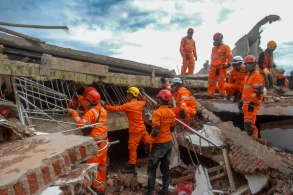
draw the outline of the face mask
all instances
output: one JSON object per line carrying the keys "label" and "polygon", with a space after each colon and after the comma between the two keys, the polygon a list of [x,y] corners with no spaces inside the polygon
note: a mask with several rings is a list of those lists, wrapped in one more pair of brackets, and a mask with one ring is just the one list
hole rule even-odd
{"label": "face mask", "polygon": [[216,46],[220,45],[221,44],[221,40],[214,40],[213,45]]}
{"label": "face mask", "polygon": [[249,72],[253,71],[255,68],[254,64],[246,64],[245,66],[245,70]]}

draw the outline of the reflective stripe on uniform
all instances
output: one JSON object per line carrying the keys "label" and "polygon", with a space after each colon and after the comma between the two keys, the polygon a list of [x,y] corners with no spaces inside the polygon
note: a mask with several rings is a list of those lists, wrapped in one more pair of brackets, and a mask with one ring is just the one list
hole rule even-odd
{"label": "reflective stripe on uniform", "polygon": [[92,137],[94,140],[99,140],[103,138],[107,137],[107,132],[104,133],[98,136]]}
{"label": "reflective stripe on uniform", "polygon": [[99,122],[97,121],[99,117],[99,113],[94,109],[91,109],[94,113],[96,117],[96,121]]}
{"label": "reflective stripe on uniform", "polygon": [[251,85],[254,87],[262,86],[264,84],[260,83],[256,83]]}
{"label": "reflective stripe on uniform", "polygon": [[107,170],[107,166],[100,166],[99,165],[98,170]]}
{"label": "reflective stripe on uniform", "polygon": [[254,92],[251,96],[254,98],[256,98],[256,94]]}
{"label": "reflective stripe on uniform", "polygon": [[84,118],[82,119],[85,124],[88,125],[89,125],[89,122],[85,119]]}
{"label": "reflective stripe on uniform", "polygon": [[78,116],[79,117],[75,117],[74,120],[76,122],[77,122],[82,119]]}
{"label": "reflective stripe on uniform", "polygon": [[254,88],[250,85],[244,85],[244,88]]}
{"label": "reflective stripe on uniform", "polygon": [[225,81],[227,79],[223,78],[218,78],[218,81]]}
{"label": "reflective stripe on uniform", "polygon": [[207,92],[207,94],[214,94],[214,92]]}
{"label": "reflective stripe on uniform", "polygon": [[188,100],[196,99],[192,96],[181,96],[181,99]]}
{"label": "reflective stripe on uniform", "polygon": [[211,79],[213,80],[208,80],[208,82],[217,82],[217,80],[215,79]]}
{"label": "reflective stripe on uniform", "polygon": [[219,91],[219,94],[225,94],[225,90],[223,91]]}

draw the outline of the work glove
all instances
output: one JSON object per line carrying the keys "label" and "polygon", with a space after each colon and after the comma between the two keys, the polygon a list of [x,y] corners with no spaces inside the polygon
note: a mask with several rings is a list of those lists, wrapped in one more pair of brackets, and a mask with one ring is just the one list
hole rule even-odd
{"label": "work glove", "polygon": [[161,77],[161,83],[164,84],[166,83],[166,78],[165,77]]}
{"label": "work glove", "polygon": [[151,135],[154,139],[160,132],[160,126],[155,126],[152,131]]}
{"label": "work glove", "polygon": [[189,54],[186,53],[186,60],[190,60]]}
{"label": "work glove", "polygon": [[270,74],[270,73],[267,68],[264,68],[263,71],[266,75]]}
{"label": "work glove", "polygon": [[239,100],[241,101],[238,101],[238,109],[241,110],[242,110],[243,105],[243,101]]}
{"label": "work glove", "polygon": [[250,102],[248,106],[248,112],[253,112],[254,110],[254,103],[252,102]]}
{"label": "work glove", "polygon": [[197,59],[197,55],[194,55],[195,61],[197,61],[198,57]]}
{"label": "work glove", "polygon": [[220,68],[217,68],[216,71],[216,76],[219,76],[220,72]]}
{"label": "work glove", "polygon": [[145,154],[149,154],[149,143],[146,143],[144,147],[144,150]]}
{"label": "work glove", "polygon": [[183,109],[181,109],[180,112],[180,117],[183,119],[187,118],[186,117],[186,115]]}

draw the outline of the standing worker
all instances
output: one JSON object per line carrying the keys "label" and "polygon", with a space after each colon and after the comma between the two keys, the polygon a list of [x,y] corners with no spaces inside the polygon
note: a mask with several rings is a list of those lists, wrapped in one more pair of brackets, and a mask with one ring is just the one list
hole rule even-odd
{"label": "standing worker", "polygon": [[256,116],[260,108],[260,105],[262,101],[264,95],[263,90],[264,92],[264,80],[262,75],[256,70],[255,69],[256,63],[257,65],[256,59],[253,55],[249,55],[245,57],[244,61],[245,67],[246,65],[246,70],[248,73],[244,80],[244,85],[243,89],[242,98],[239,104],[239,109],[243,108],[244,116],[244,128],[249,136],[252,136],[253,139],[258,139],[258,130],[255,124],[256,122]]}
{"label": "standing worker", "polygon": [[231,61],[233,56],[231,50],[229,46],[224,44],[222,40],[223,40],[223,35],[220,33],[216,33],[213,37],[214,42],[213,43],[214,46],[212,50],[211,61],[211,66],[208,79],[208,83],[207,98],[211,99],[214,98],[217,83],[218,83],[219,93],[220,97],[225,97],[226,95],[225,88],[227,70],[231,65]]}
{"label": "standing worker", "polygon": [[153,146],[151,152],[148,164],[148,190],[146,195],[154,195],[154,191],[156,178],[156,170],[160,162],[160,170],[163,175],[162,182],[162,188],[159,194],[162,195],[168,195],[168,189],[170,181],[170,172],[169,167],[171,155],[172,147],[172,137],[171,132],[173,132],[175,123],[175,115],[173,111],[168,108],[168,102],[172,99],[172,95],[170,91],[166,89],[159,91],[157,98],[157,103],[160,107],[153,113],[152,120],[152,125],[153,129],[151,133],[151,137],[147,144],[146,143],[145,148],[146,154],[149,150],[149,146],[151,145]]}
{"label": "standing worker", "polygon": [[194,71],[195,61],[197,61],[197,54],[196,49],[195,42],[192,38],[194,31],[192,28],[189,28],[187,32],[187,36],[182,38],[180,46],[180,52],[183,60],[182,65],[183,63],[181,70],[181,75],[185,75],[187,69],[188,67],[188,74],[190,75],[194,74]]}
{"label": "standing worker", "polygon": [[288,82],[286,76],[284,74],[285,70],[283,69],[279,69],[279,73],[277,75],[274,79],[274,83],[279,87],[288,88]]}
{"label": "standing worker", "polygon": [[135,87],[130,87],[127,91],[127,99],[129,102],[119,106],[112,106],[106,105],[104,106],[106,110],[114,112],[125,112],[127,116],[129,123],[129,140],[128,144],[129,154],[129,167],[121,172],[125,173],[135,173],[135,170],[137,158],[137,149],[140,141],[141,139],[145,145],[149,138],[149,135],[146,129],[144,122],[142,118],[143,109],[146,103],[146,100],[144,96],[141,96],[141,101],[138,100],[140,93],[139,89]]}
{"label": "standing worker", "polygon": [[[99,150],[106,146],[108,140],[107,133],[108,127],[105,125],[107,117],[107,112],[100,103],[101,97],[100,99],[100,94],[93,88],[86,93],[85,99],[89,109],[82,118],[79,115],[75,110],[68,108],[67,110],[69,114],[71,114],[75,122],[79,125],[87,125],[91,124],[100,123],[94,127],[89,135],[97,142],[102,140],[106,140],[98,144],[98,150]],[[98,153],[98,155],[87,160],[86,163],[94,163],[98,164],[98,171],[97,178],[93,180],[92,188],[98,195],[105,194],[106,189],[107,185],[106,181],[107,167],[107,155],[108,147],[106,149]]]}
{"label": "standing worker", "polygon": [[172,91],[174,94],[174,95],[176,102],[177,107],[171,109],[176,115],[176,117],[180,118],[185,124],[190,125],[190,118],[196,116],[197,112],[197,104],[194,97],[189,90],[184,87],[183,88],[183,83],[181,79],[179,78],[174,78],[173,80],[172,78],[171,85]]}
{"label": "standing worker", "polygon": [[259,68],[260,69],[259,72],[263,75],[265,82],[265,86],[267,90],[270,90],[273,85],[274,81],[274,79],[272,73],[272,68],[275,67],[277,68],[273,60],[273,53],[274,51],[277,47],[277,45],[275,41],[269,41],[267,44],[267,49],[259,54],[258,62]]}
{"label": "standing worker", "polygon": [[246,70],[245,69],[245,65],[243,65],[243,58],[240,56],[235,56],[234,58],[233,56],[232,63],[233,68],[230,72],[230,75],[228,79],[228,83],[225,84],[225,90],[227,94],[227,100],[230,100],[230,96],[233,95],[234,95],[234,102],[237,102],[241,97],[241,90],[240,92],[241,85],[243,81],[247,74]]}

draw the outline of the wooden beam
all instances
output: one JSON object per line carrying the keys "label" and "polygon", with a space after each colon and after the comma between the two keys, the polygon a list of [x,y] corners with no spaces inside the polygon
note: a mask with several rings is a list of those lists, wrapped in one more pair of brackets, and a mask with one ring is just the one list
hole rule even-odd
{"label": "wooden beam", "polygon": [[185,176],[175,179],[172,179],[171,181],[171,185],[177,184],[178,183],[182,181],[190,180],[194,179],[195,176],[192,174]]}
{"label": "wooden beam", "polygon": [[39,39],[37,39],[33,37],[19,33],[5,28],[0,27],[0,31],[10,34],[26,39],[31,41],[45,44],[45,42]]}
{"label": "wooden beam", "polygon": [[26,62],[30,60],[28,59],[30,58],[26,57],[22,59],[21,62]]}
{"label": "wooden beam", "polygon": [[5,53],[18,55],[26,57],[30,57],[34,58],[41,59],[42,55],[42,54],[37,53],[33,52],[30,52],[22,50],[9,48],[5,47],[4,52]]}
{"label": "wooden beam", "polygon": [[223,173],[210,177],[210,181],[212,181],[222,178],[226,176],[225,173]]}
{"label": "wooden beam", "polygon": [[223,148],[222,150],[224,158],[224,162],[226,167],[226,169],[230,185],[231,191],[231,192],[235,192],[237,189],[235,184],[235,180],[234,179],[232,170],[230,164],[228,154],[226,148]]}
{"label": "wooden beam", "polygon": [[0,22],[0,25],[6,26],[17,27],[33,28],[44,29],[62,29],[67,30],[70,29],[66,26],[49,26],[37,25],[21,24],[8,23],[4,22]]}
{"label": "wooden beam", "polygon": [[215,166],[217,167],[213,167],[206,170],[208,170],[208,173],[214,172],[220,170],[224,168],[221,166]]}

